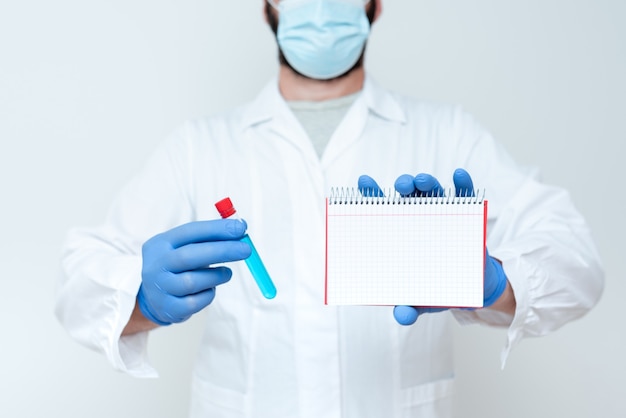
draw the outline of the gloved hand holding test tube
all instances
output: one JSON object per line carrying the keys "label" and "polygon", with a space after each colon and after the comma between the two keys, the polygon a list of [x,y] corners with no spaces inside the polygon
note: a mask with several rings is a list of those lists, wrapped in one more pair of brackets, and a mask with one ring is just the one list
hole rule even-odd
{"label": "gloved hand holding test tube", "polygon": [[[248,234],[245,234],[241,241],[247,243],[251,249],[251,254],[245,261],[251,273],[263,295],[267,299],[273,299],[276,295],[276,289],[258,253]],[[228,196],[215,204],[218,211],[223,219],[229,218],[234,215],[236,219],[239,219],[232,202]]]}

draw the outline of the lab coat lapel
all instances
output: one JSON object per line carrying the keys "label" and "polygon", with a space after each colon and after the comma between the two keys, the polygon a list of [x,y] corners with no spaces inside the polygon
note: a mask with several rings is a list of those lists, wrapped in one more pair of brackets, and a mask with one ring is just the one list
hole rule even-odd
{"label": "lab coat lapel", "polygon": [[246,124],[260,135],[251,136],[251,140],[263,139],[269,141],[284,170],[286,189],[282,191],[292,199],[279,209],[289,213],[284,219],[291,222],[291,252],[294,268],[294,277],[283,280],[293,279],[288,291],[279,289],[277,299],[282,298],[290,308],[289,316],[297,332],[292,335],[294,374],[304,382],[305,389],[300,391],[297,401],[303,418],[320,417],[338,418],[340,409],[340,369],[338,352],[337,309],[323,307],[324,277],[324,223],[323,174],[318,157],[309,138],[278,91],[277,82],[268,85],[246,112]]}
{"label": "lab coat lapel", "polygon": [[325,169],[352,145],[360,139],[365,125],[368,113],[368,109],[361,94],[350,108],[341,122],[331,137],[322,156],[322,164]]}
{"label": "lab coat lapel", "polygon": [[256,99],[249,107],[244,116],[244,127],[248,128],[263,123],[267,124],[266,128],[274,135],[297,149],[308,164],[319,168],[319,161],[314,148],[304,129],[298,121],[293,113],[280,93],[277,79],[273,79],[270,83],[267,84]]}
{"label": "lab coat lapel", "polygon": [[[370,116],[378,117],[383,119],[400,123],[405,123],[406,119],[405,114],[401,107],[393,96],[387,91],[378,86],[370,77],[366,77],[362,93],[357,99],[333,134],[322,157],[322,165],[325,170],[337,159],[356,143],[362,140],[367,136],[366,127]],[[383,141],[385,137],[373,138],[378,141]]]}

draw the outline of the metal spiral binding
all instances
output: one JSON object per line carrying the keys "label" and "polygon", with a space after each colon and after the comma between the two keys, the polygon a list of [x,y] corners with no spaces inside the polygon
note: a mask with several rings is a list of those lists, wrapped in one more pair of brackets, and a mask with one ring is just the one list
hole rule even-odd
{"label": "metal spiral binding", "polygon": [[328,199],[328,205],[355,204],[378,205],[402,205],[407,204],[412,205],[453,204],[482,204],[485,198],[485,189],[474,189],[469,193],[463,196],[457,196],[450,187],[445,193],[432,193],[420,196],[403,196],[394,190],[393,191],[389,188],[380,190],[368,189],[362,192],[357,188],[351,187],[332,187]]}

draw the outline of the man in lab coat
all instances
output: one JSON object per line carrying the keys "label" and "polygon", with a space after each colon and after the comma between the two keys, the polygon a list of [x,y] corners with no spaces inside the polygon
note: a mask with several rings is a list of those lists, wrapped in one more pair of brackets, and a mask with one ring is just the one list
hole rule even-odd
{"label": "man in lab coat", "polygon": [[[206,315],[205,332],[193,377],[192,417],[450,417],[453,380],[450,314],[462,323],[481,323],[503,327],[508,337],[502,358],[524,337],[543,335],[588,312],[602,293],[603,273],[587,227],[564,190],[539,183],[534,173],[517,166],[485,129],[458,107],[421,102],[385,90],[364,73],[363,54],[370,27],[382,12],[381,0],[286,0],[266,2],[265,15],[280,44],[279,76],[268,83],[255,100],[227,114],[189,121],[164,142],[141,170],[120,193],[102,226],[70,230],[63,255],[63,278],[57,301],[57,316],[75,339],[104,354],[115,368],[141,378],[157,375],[145,355],[150,330],[181,322],[203,309]],[[354,185],[362,188],[393,184],[403,193],[427,193],[451,183],[452,188],[471,188],[474,182],[489,190],[488,255],[485,270],[485,308],[434,313],[419,307],[333,307],[324,305],[324,199],[332,185]],[[244,264],[236,261],[249,257],[251,247],[239,240],[249,231],[279,292],[271,301],[262,297]],[[218,219],[214,203],[229,195],[247,224],[231,219]]]}

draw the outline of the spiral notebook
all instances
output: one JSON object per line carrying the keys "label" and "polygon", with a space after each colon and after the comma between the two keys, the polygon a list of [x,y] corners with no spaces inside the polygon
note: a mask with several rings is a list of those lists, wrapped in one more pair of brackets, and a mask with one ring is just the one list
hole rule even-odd
{"label": "spiral notebook", "polygon": [[330,305],[404,305],[438,307],[481,307],[483,302],[483,285],[487,215],[487,200],[476,191],[469,197],[405,197],[387,193],[385,197],[363,197],[358,190],[347,188],[334,188],[326,199],[326,263],[325,304]]}

